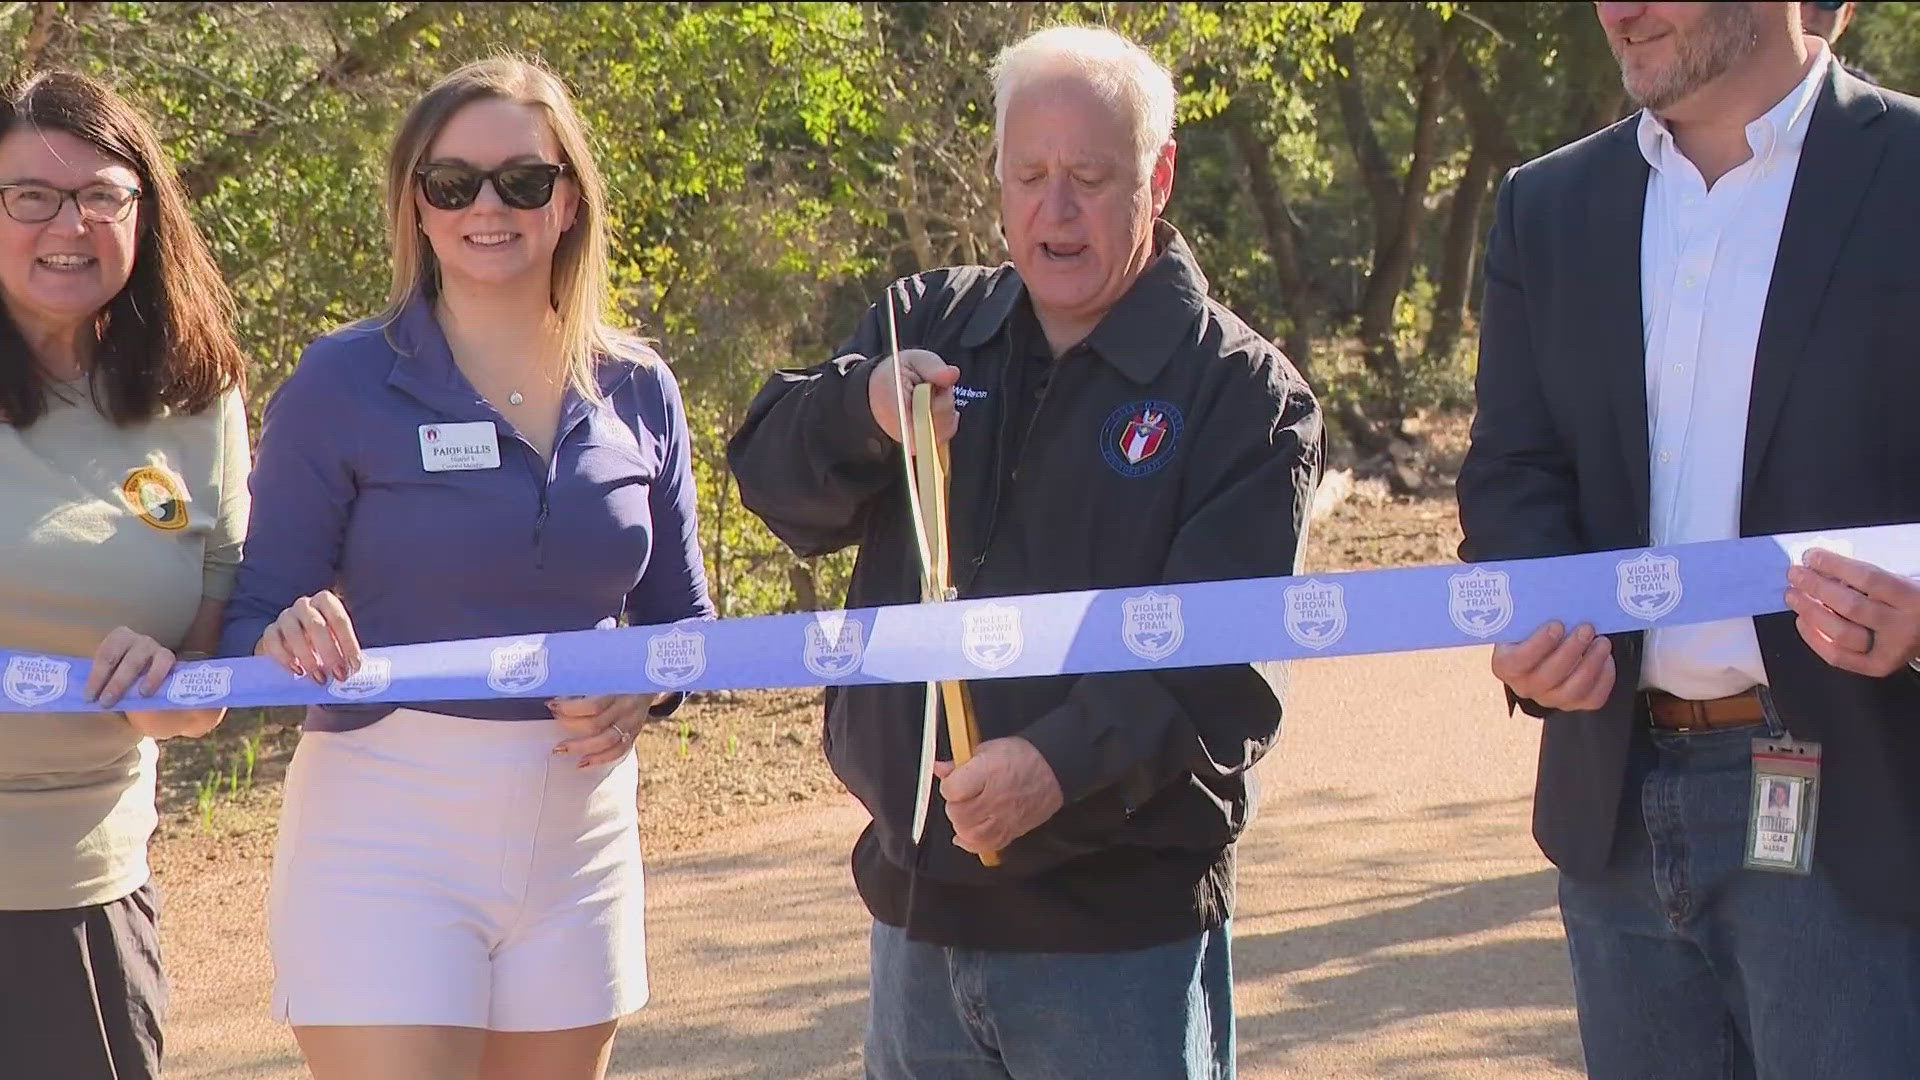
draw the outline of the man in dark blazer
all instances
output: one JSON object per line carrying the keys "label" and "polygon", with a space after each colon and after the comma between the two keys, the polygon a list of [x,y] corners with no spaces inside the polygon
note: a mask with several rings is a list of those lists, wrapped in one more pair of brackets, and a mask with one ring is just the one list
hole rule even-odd
{"label": "man in dark blazer", "polygon": [[[1876,88],[1842,71],[1790,3],[1599,3],[1599,15],[1640,113],[1513,171],[1502,187],[1489,246],[1473,440],[1458,486],[1466,560],[1505,559],[1920,520],[1920,101]],[[1588,1068],[1600,1080],[1762,1077],[1873,1080],[1920,1077],[1920,674],[1920,586],[1838,553],[1814,552],[1782,582],[1789,613],[1608,637],[1553,624],[1494,652],[1493,669],[1520,707],[1544,720],[1534,822],[1535,838],[1561,870],[1561,894]],[[1817,813],[1809,812],[1810,874],[1747,866],[1756,738],[1789,736],[1822,749]]]}

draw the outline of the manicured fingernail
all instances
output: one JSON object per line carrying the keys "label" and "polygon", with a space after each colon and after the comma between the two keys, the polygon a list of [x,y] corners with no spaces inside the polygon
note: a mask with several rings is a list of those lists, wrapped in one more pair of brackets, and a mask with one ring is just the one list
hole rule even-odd
{"label": "manicured fingernail", "polygon": [[552,753],[556,755],[561,755],[569,752],[568,747],[564,744],[554,746]]}
{"label": "manicured fingernail", "polygon": [[307,675],[303,665],[296,661],[291,664],[291,671],[298,677],[303,678]]}

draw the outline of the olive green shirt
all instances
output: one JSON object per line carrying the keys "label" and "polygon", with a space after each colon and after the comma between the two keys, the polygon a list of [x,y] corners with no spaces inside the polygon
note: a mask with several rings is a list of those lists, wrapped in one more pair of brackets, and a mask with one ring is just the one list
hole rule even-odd
{"label": "olive green shirt", "polygon": [[[0,421],[0,647],[86,657],[112,629],[124,625],[177,650],[205,597],[224,599],[229,593],[247,525],[249,456],[243,402],[236,391],[196,416],[165,412],[149,422],[118,429],[94,406],[85,380],[53,385],[47,414],[24,430]],[[156,824],[154,742],[136,734],[121,713],[11,713],[0,713],[0,911],[70,908],[118,900],[148,881],[147,845]],[[24,671],[4,671],[8,698],[35,692]]]}

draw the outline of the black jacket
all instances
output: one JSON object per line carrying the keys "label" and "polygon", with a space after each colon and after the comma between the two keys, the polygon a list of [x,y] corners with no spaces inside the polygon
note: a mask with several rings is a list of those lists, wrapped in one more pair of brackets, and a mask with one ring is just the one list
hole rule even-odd
{"label": "black jacket", "polygon": [[[1458,487],[1466,559],[1503,559],[1641,546],[1649,542],[1649,460],[1640,274],[1643,207],[1648,171],[1630,119],[1515,170],[1501,189],[1487,259],[1476,421]],[[1774,265],[1756,352],[1745,443],[1740,529],[1747,536],[1920,520],[1920,271],[1920,101],[1876,88],[1836,71],[1819,94],[1803,147]],[[1814,856],[1859,909],[1920,921],[1920,680],[1907,670],[1879,680],[1832,669],[1802,642],[1791,612],[1756,618],[1756,633],[1775,701],[1794,736],[1823,741],[1823,790]],[[1613,699],[1596,712],[1548,715],[1542,739],[1533,831],[1546,854],[1572,876],[1598,875],[1609,862],[1636,721],[1634,695],[1640,678],[1641,634],[1617,636]]]}
{"label": "black jacket", "polygon": [[[954,581],[963,598],[1290,574],[1322,455],[1318,407],[1298,374],[1278,351],[1213,301],[1184,241],[1163,223],[1158,257],[1087,341],[1052,361],[1012,266],[944,268],[898,282],[891,288],[901,348],[926,347],[960,369],[960,426],[951,447]],[[1280,696],[1260,670],[1235,667],[979,681],[971,685],[982,739],[1022,734],[1040,750],[1059,779],[1067,804],[1053,819],[1008,847],[997,870],[957,847],[937,798],[920,851],[910,843],[924,689],[919,684],[829,688],[825,740],[832,768],[875,818],[855,850],[855,880],[875,917],[941,944],[1032,950],[1106,950],[1162,943],[1216,926],[1230,912],[1233,843],[1248,818],[1247,772],[1277,736]],[[877,427],[868,404],[868,376],[887,352],[885,308],[873,307],[833,362],[773,376],[755,400],[728,453],[746,505],[803,556],[861,545],[847,600],[851,607],[916,602],[920,586],[898,449]]]}

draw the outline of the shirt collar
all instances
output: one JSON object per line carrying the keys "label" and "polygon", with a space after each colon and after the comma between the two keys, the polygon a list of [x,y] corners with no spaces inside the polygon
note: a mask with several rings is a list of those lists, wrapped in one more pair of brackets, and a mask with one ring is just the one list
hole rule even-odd
{"label": "shirt collar", "polygon": [[[399,357],[396,368],[405,367],[415,377],[478,396],[457,366],[435,312],[432,298],[421,291],[411,297],[387,326],[387,338]],[[633,356],[603,357],[598,367],[598,378],[603,392],[610,393],[628,378],[641,360]]]}
{"label": "shirt collar", "polygon": [[[1175,227],[1164,221],[1155,221],[1153,237],[1156,254],[1121,298],[1082,343],[1134,382],[1143,386],[1157,377],[1190,330],[1195,316],[1204,309],[1208,285],[1187,243]],[[1016,271],[1009,263],[990,283],[987,295],[975,309],[962,333],[961,344],[971,349],[987,342],[1004,328],[1026,290]]]}
{"label": "shirt collar", "polygon": [[[1748,124],[1745,131],[1754,160],[1763,168],[1770,168],[1779,156],[1797,153],[1805,139],[1813,109],[1833,61],[1829,48],[1823,40],[1809,36],[1808,41],[1812,60],[1803,79],[1766,113]],[[1648,164],[1657,171],[1663,170],[1672,160],[1666,155],[1678,152],[1669,127],[1648,109],[1641,109],[1636,131],[1639,148]]]}

